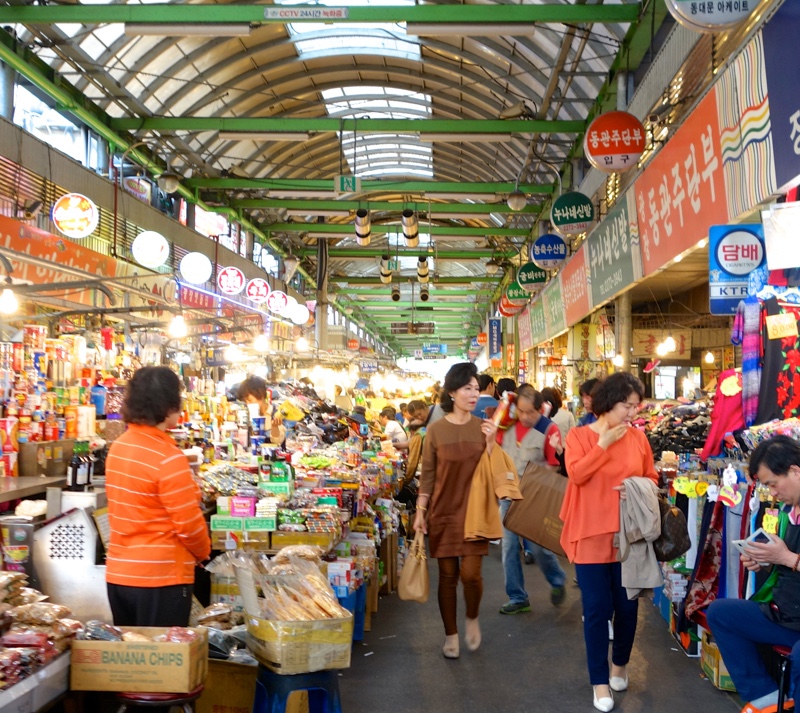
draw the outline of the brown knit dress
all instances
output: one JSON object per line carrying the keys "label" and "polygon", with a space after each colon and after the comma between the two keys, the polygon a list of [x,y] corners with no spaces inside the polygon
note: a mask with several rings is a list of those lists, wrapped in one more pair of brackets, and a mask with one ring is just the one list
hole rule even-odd
{"label": "brown knit dress", "polygon": [[481,430],[482,421],[473,415],[468,423],[462,425],[452,424],[444,417],[427,428],[424,442],[419,495],[431,495],[428,507],[428,532],[431,557],[438,558],[488,554],[488,541],[464,541],[464,527],[468,498],[473,475],[486,445],[485,437]]}

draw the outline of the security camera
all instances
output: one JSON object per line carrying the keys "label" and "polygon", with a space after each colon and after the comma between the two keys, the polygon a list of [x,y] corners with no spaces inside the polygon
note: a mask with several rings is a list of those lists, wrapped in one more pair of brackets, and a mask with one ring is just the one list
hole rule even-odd
{"label": "security camera", "polygon": [[670,104],[662,106],[647,114],[646,118],[648,123],[654,125],[662,124],[666,122],[674,107]]}
{"label": "security camera", "polygon": [[505,120],[516,119],[524,116],[529,112],[524,102],[518,102],[500,111],[498,115],[499,118]]}
{"label": "security camera", "polygon": [[19,206],[18,211],[25,220],[32,220],[40,213],[43,206],[42,201],[38,200],[26,200],[23,206]]}

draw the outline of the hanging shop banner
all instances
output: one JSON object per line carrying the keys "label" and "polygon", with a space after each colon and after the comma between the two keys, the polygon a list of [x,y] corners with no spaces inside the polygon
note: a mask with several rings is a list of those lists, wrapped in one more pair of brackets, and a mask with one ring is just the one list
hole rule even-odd
{"label": "hanging shop banner", "polygon": [[188,309],[190,308],[204,310],[216,310],[220,300],[219,296],[213,295],[205,291],[196,289],[185,285],[180,285],[180,303],[182,307]]}
{"label": "hanging shop banner", "polygon": [[268,282],[262,278],[254,278],[249,281],[246,286],[245,293],[249,300],[257,304],[261,304],[267,300],[271,291],[270,287]]}
{"label": "hanging shop banner", "polygon": [[515,344],[513,342],[509,342],[506,346],[505,351],[506,358],[505,363],[505,369],[507,373],[514,373],[514,371],[517,367],[516,358]]}
{"label": "hanging shop banner", "polygon": [[69,193],[60,197],[53,205],[51,211],[51,220],[59,231],[68,237],[75,239],[82,239],[91,235],[96,228],[99,220],[99,209],[91,199],[79,193]]}
{"label": "hanging shop banner", "polygon": [[584,323],[573,326],[568,335],[568,347],[567,352],[571,361],[583,361],[587,360],[596,361],[601,361],[598,346],[597,329],[599,325],[593,324]]}
{"label": "hanging shop banner", "polygon": [[448,353],[447,344],[429,343],[423,343],[423,347],[422,350],[423,354],[440,354],[445,355]]}
{"label": "hanging shop banner", "polygon": [[[687,360],[691,359],[692,337],[692,331],[688,329],[667,330],[661,329],[648,330],[644,329],[633,329],[632,358],[650,359],[659,358],[663,361],[682,360]],[[656,348],[671,334],[676,343],[676,349],[662,357],[657,355]]]}
{"label": "hanging shop banner", "polygon": [[733,27],[742,22],[754,11],[759,2],[758,0],[666,0],[666,5],[670,13],[678,23],[692,30],[700,32],[720,32]]}
{"label": "hanging shop banner", "polygon": [[482,332],[477,335],[477,344],[481,346],[486,345],[488,342],[488,333],[486,332]]}
{"label": "hanging shop banner", "polygon": [[149,180],[140,176],[129,176],[122,179],[122,183],[125,191],[129,193],[141,201],[150,204],[152,196],[152,185]]}
{"label": "hanging shop banner", "polygon": [[630,191],[621,197],[601,223],[589,236],[585,243],[586,255],[591,284],[591,298],[593,306],[599,306],[619,293],[642,277],[642,270],[639,246],[637,216],[633,203],[633,193]]}
{"label": "hanging shop banner", "polygon": [[499,307],[508,312],[518,313],[525,307],[525,303],[512,302],[506,295],[500,297]]}
{"label": "hanging shop banner", "polygon": [[785,2],[762,30],[764,61],[767,87],[769,92],[768,105],[774,149],[774,161],[777,184],[781,191],[800,174],[800,94],[797,90],[796,77],[787,68],[794,66],[797,55],[797,39],[800,35],[800,2]]}
{"label": "hanging shop banner", "polygon": [[543,298],[540,298],[530,306],[531,338],[534,347],[547,340],[547,325],[545,317],[544,304]]}
{"label": "hanging shop banner", "polygon": [[517,282],[526,292],[534,294],[540,291],[544,286],[547,280],[547,272],[538,266],[533,262],[527,262],[518,269],[517,276]]}
{"label": "hanging shop banner", "polygon": [[527,304],[530,298],[530,293],[524,289],[517,281],[513,281],[506,290],[505,295],[510,302],[515,303]]}
{"label": "hanging shop banner", "polygon": [[636,200],[644,275],[651,274],[707,236],[710,225],[729,223],[720,144],[716,89],[712,87],[710,92],[689,116],[673,137],[656,156],[634,185]]}
{"label": "hanging shop banner", "polygon": [[360,369],[361,373],[376,373],[378,370],[378,362],[373,360],[365,360],[360,362]]}
{"label": "hanging shop banner", "polygon": [[530,259],[539,267],[546,270],[553,270],[559,268],[565,261],[567,252],[565,242],[560,236],[553,234],[546,234],[538,237],[530,247]]}
{"label": "hanging shop banner", "polygon": [[594,205],[589,197],[579,192],[568,192],[559,196],[554,202],[551,209],[551,222],[558,233],[562,235],[577,235],[590,229],[595,219]]}
{"label": "hanging shop banner", "polygon": [[218,273],[217,280],[217,284],[220,291],[227,295],[235,295],[241,293],[245,286],[246,278],[243,272],[238,268],[229,266],[221,269]]}
{"label": "hanging shop banner", "polygon": [[482,348],[480,343],[479,342],[477,337],[473,337],[470,343],[470,350],[473,351],[478,351]]}
{"label": "hanging shop banner", "polygon": [[531,307],[529,306],[518,316],[517,320],[519,340],[520,349],[523,353],[534,347],[532,336],[530,311]]}
{"label": "hanging shop banner", "polygon": [[586,157],[593,166],[599,170],[608,173],[628,170],[635,167],[645,148],[645,130],[638,118],[626,111],[611,111],[600,115],[593,120],[587,129],[584,140],[584,150]]}
{"label": "hanging shop banner", "polygon": [[502,325],[500,319],[489,319],[489,359],[493,366],[498,362],[497,369],[501,367],[503,341],[502,343]]}
{"label": "hanging shop banner", "polygon": [[347,342],[347,349],[353,351],[358,351],[360,347],[360,341],[357,339],[349,339]]}
{"label": "hanging shop banner", "polygon": [[562,291],[561,273],[552,280],[542,294],[547,331],[548,338],[552,338],[566,329],[566,317]]}
{"label": "hanging shop banner", "polygon": [[585,257],[587,244],[584,242],[575,254],[564,267],[561,273],[562,290],[565,306],[567,325],[575,324],[591,311],[591,296]]}
{"label": "hanging shop banner", "polygon": [[710,314],[726,315],[735,314],[740,300],[747,298],[748,278],[749,274],[765,262],[764,236],[762,224],[740,224],[736,225],[712,226],[709,232],[709,268]]}
{"label": "hanging shop banner", "polygon": [[266,302],[267,309],[271,312],[278,314],[281,314],[287,307],[289,303],[289,298],[284,292],[277,290],[273,290],[269,295]]}
{"label": "hanging shop banner", "polygon": [[798,231],[800,227],[800,202],[774,204],[769,209],[762,211],[763,231],[765,242],[767,264],[770,270],[792,269],[800,266],[800,245],[797,239]]}

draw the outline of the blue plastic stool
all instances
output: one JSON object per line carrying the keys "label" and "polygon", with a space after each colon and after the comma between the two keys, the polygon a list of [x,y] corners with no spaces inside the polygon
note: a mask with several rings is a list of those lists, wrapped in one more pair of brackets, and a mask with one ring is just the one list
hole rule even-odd
{"label": "blue plastic stool", "polygon": [[256,685],[253,713],[285,713],[289,695],[296,691],[308,691],[309,713],[342,713],[338,681],[338,671],[328,670],[305,674],[285,675],[275,673],[260,664]]}

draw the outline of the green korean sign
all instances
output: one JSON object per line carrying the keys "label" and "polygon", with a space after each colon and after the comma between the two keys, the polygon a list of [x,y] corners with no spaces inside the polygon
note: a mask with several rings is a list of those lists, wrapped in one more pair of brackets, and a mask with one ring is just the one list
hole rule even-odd
{"label": "green korean sign", "polygon": [[534,346],[535,346],[547,340],[547,326],[545,316],[543,299],[540,298],[530,306],[529,312],[531,325],[531,340]]}
{"label": "green korean sign", "polygon": [[595,209],[590,198],[580,192],[568,192],[560,196],[555,200],[551,209],[551,222],[555,229],[562,235],[576,235],[587,231],[595,221]]}
{"label": "green korean sign", "polygon": [[542,300],[544,307],[545,319],[547,326],[547,334],[550,339],[566,329],[566,312],[562,294],[560,274],[554,279],[553,279],[543,293]]}
{"label": "green korean sign", "polygon": [[543,288],[547,280],[547,272],[532,262],[527,262],[520,267],[517,274],[517,282],[522,289],[529,293],[535,293]]}
{"label": "green korean sign", "polygon": [[530,298],[530,293],[524,289],[516,280],[510,284],[506,290],[506,298],[510,301],[516,303],[526,303]]}

